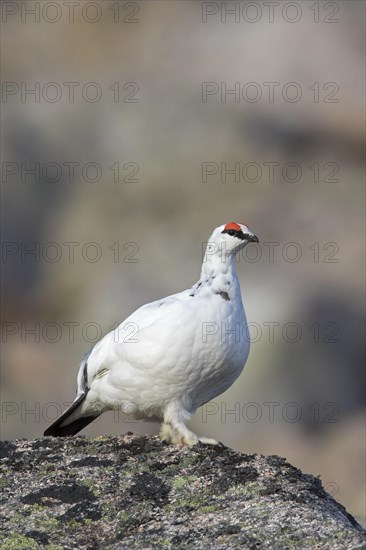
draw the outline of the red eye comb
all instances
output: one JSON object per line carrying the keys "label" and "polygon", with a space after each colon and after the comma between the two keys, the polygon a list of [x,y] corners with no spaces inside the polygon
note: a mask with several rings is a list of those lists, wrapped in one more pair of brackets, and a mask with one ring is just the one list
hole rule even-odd
{"label": "red eye comb", "polygon": [[234,222],[231,222],[225,225],[225,230],[231,230],[240,231],[241,229],[240,225]]}

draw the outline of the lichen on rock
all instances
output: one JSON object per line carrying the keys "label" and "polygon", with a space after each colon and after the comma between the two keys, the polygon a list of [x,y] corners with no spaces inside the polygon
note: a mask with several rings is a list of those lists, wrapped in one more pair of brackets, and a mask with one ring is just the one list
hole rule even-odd
{"label": "lichen on rock", "polygon": [[55,439],[51,438],[3,442],[0,449],[1,467],[1,520],[0,549],[80,549],[103,548],[113,549],[186,548],[259,549],[313,548],[361,550],[366,547],[366,533],[347,511],[324,490],[319,479],[303,473],[278,456],[245,455],[227,448],[201,445],[190,448],[165,445],[156,437],[120,436],[89,439],[83,436]]}

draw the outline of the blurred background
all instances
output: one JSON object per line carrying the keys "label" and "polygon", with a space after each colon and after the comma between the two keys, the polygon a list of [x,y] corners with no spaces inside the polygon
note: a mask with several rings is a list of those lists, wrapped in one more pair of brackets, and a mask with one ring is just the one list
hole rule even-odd
{"label": "blurred background", "polygon": [[[364,75],[364,2],[269,2],[110,2],[106,0],[65,6],[63,2],[3,2],[2,32],[2,439],[39,437],[74,397],[76,375],[82,354],[140,305],[189,287],[198,280],[205,243],[215,226],[231,221],[243,221],[258,235],[261,245],[250,245],[238,259],[237,268],[253,344],[244,373],[231,389],[198,411],[190,424],[197,431],[246,453],[279,454],[306,472],[321,476],[324,486],[365,525],[364,466],[365,437],[364,356]],[[157,433],[157,425],[132,420],[111,411],[82,432],[86,434]]]}

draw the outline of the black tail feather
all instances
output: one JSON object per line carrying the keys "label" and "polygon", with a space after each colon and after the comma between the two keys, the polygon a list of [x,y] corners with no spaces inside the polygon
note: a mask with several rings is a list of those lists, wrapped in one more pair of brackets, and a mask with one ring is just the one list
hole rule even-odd
{"label": "black tail feather", "polygon": [[66,425],[61,426],[68,417],[82,404],[86,397],[87,393],[85,393],[78,398],[50,427],[45,430],[44,436],[62,437],[74,435],[81,430],[99,416],[98,414],[91,416],[80,417]]}
{"label": "black tail feather", "polygon": [[90,416],[86,417],[82,417],[65,426],[60,426],[55,423],[50,426],[44,433],[44,436],[64,437],[69,436],[75,435],[91,422],[97,418],[97,416]]}

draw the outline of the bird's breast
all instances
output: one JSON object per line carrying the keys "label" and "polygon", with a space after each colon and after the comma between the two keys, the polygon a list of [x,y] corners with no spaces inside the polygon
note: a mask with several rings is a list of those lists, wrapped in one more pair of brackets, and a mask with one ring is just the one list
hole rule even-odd
{"label": "bird's breast", "polygon": [[246,319],[243,307],[234,308],[226,303],[226,311],[222,310],[222,305],[220,304],[221,311],[217,315],[213,307],[210,315],[205,316],[198,331],[199,337],[195,342],[195,346],[192,350],[192,362],[187,370],[188,377],[187,382],[187,388],[189,388],[194,409],[229,388],[242,371],[248,356],[250,344],[247,332]]}

